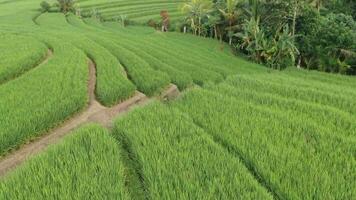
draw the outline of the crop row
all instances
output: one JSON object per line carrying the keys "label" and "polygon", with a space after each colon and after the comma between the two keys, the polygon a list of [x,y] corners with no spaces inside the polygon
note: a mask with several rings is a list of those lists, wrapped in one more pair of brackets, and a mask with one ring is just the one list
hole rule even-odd
{"label": "crop row", "polygon": [[120,157],[120,151],[116,140],[110,136],[106,130],[96,125],[88,125],[77,130],[70,136],[66,137],[62,142],[55,146],[51,147],[43,153],[30,160],[20,167],[14,172],[2,179],[0,183],[0,199],[10,199],[14,200],[19,199],[129,199],[129,196],[124,187],[125,169]]}
{"label": "crop row", "polygon": [[[301,112],[309,112],[294,103],[290,104],[301,111],[293,111],[285,105],[278,109],[276,104],[283,103],[289,103],[278,99],[278,95],[274,98],[262,95],[258,96],[259,100],[250,99],[253,95],[246,97],[244,93],[240,94],[241,89],[230,89],[231,86],[222,84],[214,90],[195,90],[185,94],[183,98],[174,105],[187,114],[219,143],[224,146],[237,156],[244,160],[246,164],[279,199],[351,199],[355,194],[355,174],[354,168],[356,164],[354,157],[356,141],[350,137],[342,137],[342,135],[354,134],[354,125],[350,118],[344,118],[346,122],[336,122],[343,126],[330,128],[329,122],[320,117],[317,123],[309,118],[316,116],[311,109],[309,114],[301,114]],[[254,90],[255,86],[249,89],[249,85],[236,84],[232,87]],[[325,116],[334,116],[327,108]]]}
{"label": "crop row", "polygon": [[82,12],[84,16],[90,14],[95,9],[100,12],[100,13],[105,20],[110,20],[115,19],[121,15],[127,15],[129,19],[140,22],[146,22],[150,19],[159,19],[160,17],[159,15],[161,10],[167,10],[172,14],[172,19],[179,16],[182,16],[182,13],[178,11],[179,4],[183,2],[179,1],[164,1],[160,0],[156,1],[150,0],[152,1],[144,1],[138,0],[140,1],[126,1],[104,2],[95,2],[94,5],[91,1],[79,2],[80,8],[84,9]]}
{"label": "crop row", "polygon": [[232,80],[233,84],[240,87],[248,87],[253,88],[257,91],[266,92],[271,92],[290,98],[300,99],[309,102],[317,103],[322,105],[331,106],[336,108],[342,111],[349,113],[353,115],[356,113],[356,103],[354,100],[354,96],[346,95],[341,94],[343,93],[336,94],[332,92],[329,92],[327,88],[322,90],[315,88],[307,88],[301,87],[283,82],[263,81],[262,75],[255,78],[250,76],[244,75]]}
{"label": "crop row", "polygon": [[0,142],[0,154],[4,153],[10,149],[14,148],[30,139],[35,137],[48,130],[75,113],[83,109],[88,101],[87,92],[88,66],[86,57],[80,50],[69,44],[41,34],[36,35],[54,51],[54,56],[45,64],[41,65],[18,78],[0,87]]}
{"label": "crop row", "polygon": [[178,9],[178,7],[177,5],[173,3],[173,4],[163,3],[165,4],[142,5],[138,6],[139,5],[120,7],[114,7],[108,8],[102,11],[100,11],[101,16],[106,15],[115,14],[116,16],[124,14],[125,15],[129,14],[134,13],[151,10],[157,9],[161,9],[161,11],[164,7],[165,9],[172,8]]}
{"label": "crop row", "polygon": [[11,34],[0,35],[1,44],[0,42],[0,84],[4,83],[12,79],[17,77],[36,66],[46,57],[47,51],[47,46],[33,38],[24,36],[15,36]]}
{"label": "crop row", "polygon": [[[241,162],[212,140],[212,138],[200,128],[188,117],[176,109],[159,103],[155,103],[142,109],[136,110],[125,117],[116,121],[113,133],[117,141],[110,136],[108,132],[96,125],[91,125],[80,128],[57,145],[51,147],[41,154],[31,159],[0,181],[0,198],[5,199],[51,199],[57,197],[75,199],[93,199],[112,198],[129,199],[136,196],[143,189],[144,198],[155,199],[200,199],[204,197],[208,199],[229,199],[233,198],[246,199],[272,199],[271,195],[257,182]],[[132,170],[136,172],[135,176],[142,181],[141,186],[132,185],[132,180],[129,174]],[[142,122],[140,128],[136,128],[138,119]],[[132,161],[132,165],[126,164]]]}
{"label": "crop row", "polygon": [[151,6],[149,5],[162,4],[167,4],[176,3],[178,4],[184,2],[181,0],[169,0],[171,1],[163,0],[134,0],[126,1],[128,0],[118,1],[112,1],[110,2],[101,0],[97,1],[89,1],[83,2],[83,0],[79,1],[78,0],[79,5],[84,11],[89,10],[94,8],[100,10],[116,7],[128,7],[137,6],[141,7],[142,5]]}
{"label": "crop row", "polygon": [[[106,23],[105,25],[109,28],[102,27],[103,31],[101,34],[106,38],[97,39],[100,37],[88,36],[104,46],[112,52],[123,50],[129,51],[137,57],[137,62],[143,63],[139,66],[149,66],[154,69],[167,73],[170,77],[173,83],[177,84],[181,89],[187,87],[190,83],[192,78],[188,77],[192,75],[193,81],[201,85],[205,82],[213,81],[214,82],[223,80],[223,76],[218,73],[227,71],[222,65],[221,67],[215,66],[213,67],[207,62],[198,63],[198,62],[192,59],[187,60],[178,58],[177,55],[187,58],[190,53],[187,48],[180,50],[174,51],[169,48],[165,47],[163,43],[149,40],[155,36],[148,36],[143,39],[132,35],[129,30],[124,29],[120,29],[118,23]],[[114,54],[120,56],[119,60],[122,62],[125,58],[122,54]],[[111,44],[107,40],[106,44],[102,43],[110,37]],[[118,46],[112,43],[117,41]],[[132,80],[134,80],[135,76],[131,76]],[[128,73],[130,76],[130,72],[128,69]],[[210,66],[212,67],[204,67],[206,66]],[[137,82],[133,82],[137,85]],[[128,66],[130,66],[128,62]]]}
{"label": "crop row", "polygon": [[[63,37],[69,41],[74,45],[82,50],[90,58],[95,62],[96,66],[96,77],[97,75],[95,92],[98,100],[103,104],[108,106],[113,105],[128,98],[134,94],[136,87],[129,81],[125,75],[124,68],[120,64],[115,56],[112,55],[109,51],[93,41],[86,37],[85,35],[81,34],[81,30],[73,27],[66,23],[65,26],[60,27],[63,29],[62,33]],[[49,14],[45,16],[48,20],[52,20],[51,24],[54,24],[58,18],[63,18],[63,15],[55,16],[57,15]],[[76,17],[72,15],[68,16],[68,21],[75,22]]]}
{"label": "crop row", "polygon": [[[203,61],[199,64],[192,60],[194,59],[185,60],[186,57],[194,57],[193,52],[187,48],[181,51],[177,48],[173,49],[170,47],[166,46],[165,42],[153,41],[151,38],[155,36],[147,36],[143,39],[139,37],[132,36],[122,35],[121,40],[124,45],[126,36],[126,40],[135,41],[135,46],[149,53],[153,57],[169,65],[182,72],[188,73],[193,79],[195,83],[201,85],[208,82],[217,82],[222,80],[223,76],[217,72],[212,70],[208,67],[205,68],[205,64],[209,66],[208,61]],[[111,24],[111,28],[116,28],[118,27],[112,27],[116,24]],[[224,70],[223,65],[220,69]],[[164,39],[169,40],[169,37]],[[120,34],[119,31],[116,33]],[[194,64],[190,62],[196,63]]]}
{"label": "crop row", "polygon": [[[244,101],[252,103],[289,114],[302,119],[308,119],[308,121],[317,124],[323,124],[322,128],[324,134],[328,134],[337,138],[342,137],[349,138],[353,137],[355,141],[356,129],[355,116],[351,115],[329,106],[326,106],[297,99],[284,97],[272,92],[265,92],[257,91],[252,87],[241,87],[234,85],[235,86],[225,83],[214,86],[209,86],[210,90],[225,94],[229,96],[237,98]],[[231,77],[231,79],[239,77]]]}
{"label": "crop row", "polygon": [[327,73],[321,73],[316,71],[308,70],[300,70],[293,68],[288,68],[285,72],[286,75],[296,77],[302,78],[306,80],[311,80],[318,81],[324,83],[328,83],[332,85],[343,85],[344,87],[348,87],[352,89],[356,87],[356,83],[354,79],[354,77],[350,77],[346,76],[333,74]]}
{"label": "crop row", "polygon": [[86,36],[96,43],[107,49],[113,55],[117,58],[117,59],[124,67],[126,69],[127,75],[131,80],[137,87],[137,89],[141,91],[150,96],[154,95],[168,85],[170,81],[170,77],[163,71],[159,71],[155,70],[152,66],[134,52],[122,46],[121,43],[122,42],[121,38],[116,35],[116,37],[111,37],[115,34],[109,34],[104,31],[93,31],[92,27],[89,26],[85,27],[86,25],[78,22],[78,18],[74,16],[67,19],[72,25],[82,29],[86,27]]}
{"label": "crop row", "polygon": [[[204,131],[194,124],[191,119],[176,109],[167,107],[157,103],[155,103],[142,109],[133,111],[124,118],[117,121],[113,133],[128,151],[131,153],[144,182],[144,188],[148,193],[150,199],[265,199],[271,199],[270,194],[262,187],[258,184],[240,161],[236,159],[224,149],[213,141]],[[140,126],[136,126],[138,121],[140,121]]]}
{"label": "crop row", "polygon": [[147,18],[150,16],[152,16],[156,18],[162,18],[160,17],[160,13],[162,10],[166,10],[169,12],[170,16],[176,14],[174,13],[178,13],[181,15],[177,7],[157,7],[159,8],[151,9],[144,9],[140,10],[123,12],[109,13],[104,13],[101,15],[104,19],[109,18],[111,18],[115,16],[126,15],[128,19],[133,20],[140,18]]}

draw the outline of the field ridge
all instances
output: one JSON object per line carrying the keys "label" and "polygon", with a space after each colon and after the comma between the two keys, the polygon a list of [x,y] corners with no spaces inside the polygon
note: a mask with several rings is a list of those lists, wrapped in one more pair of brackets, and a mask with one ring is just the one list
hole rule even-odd
{"label": "field ridge", "polygon": [[15,76],[8,78],[10,79],[5,79],[4,81],[0,81],[0,85],[3,84],[5,84],[11,81],[15,80],[19,78],[23,75],[29,72],[39,66],[46,64],[49,60],[49,59],[53,57],[53,51],[49,48],[48,47],[46,54],[38,63],[27,69],[26,69],[19,73],[14,75]]}
{"label": "field ridge", "polygon": [[[98,123],[109,129],[111,128],[111,121],[120,114],[128,112],[132,107],[146,103],[150,100],[144,94],[137,91],[134,96],[114,106],[109,108],[102,106],[99,102],[95,100],[96,67],[94,62],[89,59],[88,64],[89,73],[88,90],[89,104],[88,108],[84,111],[71,118],[58,127],[49,132],[42,137],[40,137],[32,142],[24,145],[17,150],[4,156],[0,161],[0,176],[3,176],[14,169],[19,165],[20,165],[29,158],[45,150],[48,146],[59,142],[63,137],[82,125],[91,122]],[[164,98],[171,96],[176,93],[178,89],[175,85],[171,84],[166,90],[161,93],[161,97]]]}
{"label": "field ridge", "polygon": [[243,164],[255,180],[273,196],[273,199],[280,200],[286,199],[284,196],[274,189],[274,187],[266,180],[263,177],[258,171],[252,162],[251,162],[242,155],[242,153],[237,150],[234,146],[229,144],[221,139],[217,137],[213,134],[210,134],[210,131],[204,128],[204,126],[200,125],[196,120],[192,119],[193,123],[198,127],[205,131],[212,139],[213,142],[222,147],[222,148],[227,150],[227,152],[231,154]]}

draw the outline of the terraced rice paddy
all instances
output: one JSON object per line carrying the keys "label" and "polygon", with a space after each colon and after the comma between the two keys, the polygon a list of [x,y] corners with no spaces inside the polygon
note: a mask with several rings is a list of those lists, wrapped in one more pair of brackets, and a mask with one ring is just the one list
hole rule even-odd
{"label": "terraced rice paddy", "polygon": [[104,0],[78,0],[78,6],[83,16],[88,16],[99,15],[104,20],[111,20],[113,21],[120,20],[121,16],[126,16],[127,20],[137,23],[142,24],[146,24],[150,20],[160,21],[160,11],[164,10],[168,11],[171,21],[175,21],[183,16],[179,8],[181,3],[185,1],[181,0],[133,0],[129,1],[111,0],[112,1]]}
{"label": "terraced rice paddy", "polygon": [[[0,199],[250,199],[353,199],[356,195],[356,79],[352,77],[305,71],[292,68],[282,71],[275,71],[234,56],[227,46],[211,39],[176,33],[163,33],[144,26],[129,26],[124,28],[117,22],[102,22],[92,18],[80,18],[72,14],[48,13],[40,14],[37,10],[41,1],[0,1],[0,156]],[[101,1],[81,0],[80,5],[84,12],[97,8],[108,19],[124,14],[143,23],[162,9],[174,9],[181,1],[135,0]],[[174,83],[180,91],[180,96],[170,95],[175,88]],[[137,104],[141,106],[130,109]]]}

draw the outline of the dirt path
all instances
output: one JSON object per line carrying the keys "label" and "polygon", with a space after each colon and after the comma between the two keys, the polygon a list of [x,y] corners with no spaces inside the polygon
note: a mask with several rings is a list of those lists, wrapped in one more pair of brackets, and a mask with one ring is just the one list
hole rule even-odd
{"label": "dirt path", "polygon": [[[88,92],[89,100],[89,107],[83,112],[74,116],[74,117],[65,122],[60,126],[54,129],[44,136],[30,143],[23,146],[18,150],[6,156],[0,160],[0,176],[3,176],[34,155],[39,153],[52,144],[58,143],[64,136],[68,134],[74,129],[84,124],[92,122],[100,124],[107,128],[111,128],[113,119],[119,115],[125,113],[137,105],[142,105],[147,103],[151,100],[143,94],[139,92],[129,99],[117,105],[110,108],[105,107],[95,100],[95,94],[96,72],[95,64],[90,60],[88,64],[89,70]],[[171,84],[158,98],[165,99],[180,94],[176,86]]]}
{"label": "dirt path", "polygon": [[50,48],[49,50],[48,48],[47,53],[44,59],[39,65],[42,65],[47,63],[49,59],[53,56],[53,52]]}

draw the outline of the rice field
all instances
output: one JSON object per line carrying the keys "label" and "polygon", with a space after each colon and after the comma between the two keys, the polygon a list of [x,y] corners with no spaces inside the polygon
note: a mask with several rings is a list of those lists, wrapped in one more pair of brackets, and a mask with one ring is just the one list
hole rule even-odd
{"label": "rice field", "polygon": [[21,36],[17,36],[4,34],[0,36],[1,43],[0,46],[1,55],[0,56],[0,84],[7,82],[19,76],[41,63],[45,58],[48,51],[46,45],[42,43],[34,38]]}
{"label": "rice field", "polygon": [[169,14],[172,21],[176,20],[183,16],[179,8],[181,3],[185,1],[181,0],[144,0],[118,1],[110,0],[112,1],[102,0],[97,1],[91,0],[78,0],[78,6],[83,16],[88,16],[99,15],[103,20],[114,21],[120,20],[121,16],[125,16],[128,20],[134,23],[142,24],[146,24],[150,20],[154,20],[158,22],[161,20],[160,13],[163,10],[167,10]]}
{"label": "rice field", "polygon": [[[128,192],[124,189],[125,167],[119,157],[120,151],[118,143],[108,133],[104,128],[96,125],[88,125],[77,130],[69,137],[65,138],[60,144],[50,147],[46,152],[31,160],[23,166],[15,173],[8,177],[4,178],[0,184],[0,199],[54,199],[58,198],[71,199],[112,199],[116,198],[123,199],[129,199]],[[24,181],[23,177],[27,177]]]}
{"label": "rice field", "polygon": [[[126,14],[130,20],[143,24],[150,19],[160,19],[159,12],[165,8],[178,19],[181,15],[178,8],[182,1],[154,0],[102,0],[98,1],[84,0],[78,1],[82,14],[97,10],[106,21],[101,21],[93,17],[82,18],[72,14],[64,15],[60,13],[38,13],[40,0],[10,1],[0,0],[0,170],[2,161],[24,146],[50,134],[52,130],[90,108],[90,62],[95,63],[95,98],[103,108],[114,107],[140,92],[150,101],[116,118],[109,129],[99,124],[84,124],[38,154],[34,155],[0,178],[0,199],[346,199],[353,199],[356,195],[356,78],[289,68],[283,71],[272,70],[233,55],[228,46],[213,39],[172,32],[162,33],[146,26],[133,25],[124,27],[113,19]],[[175,100],[165,101],[155,98],[171,84],[176,84],[181,94]]]}

